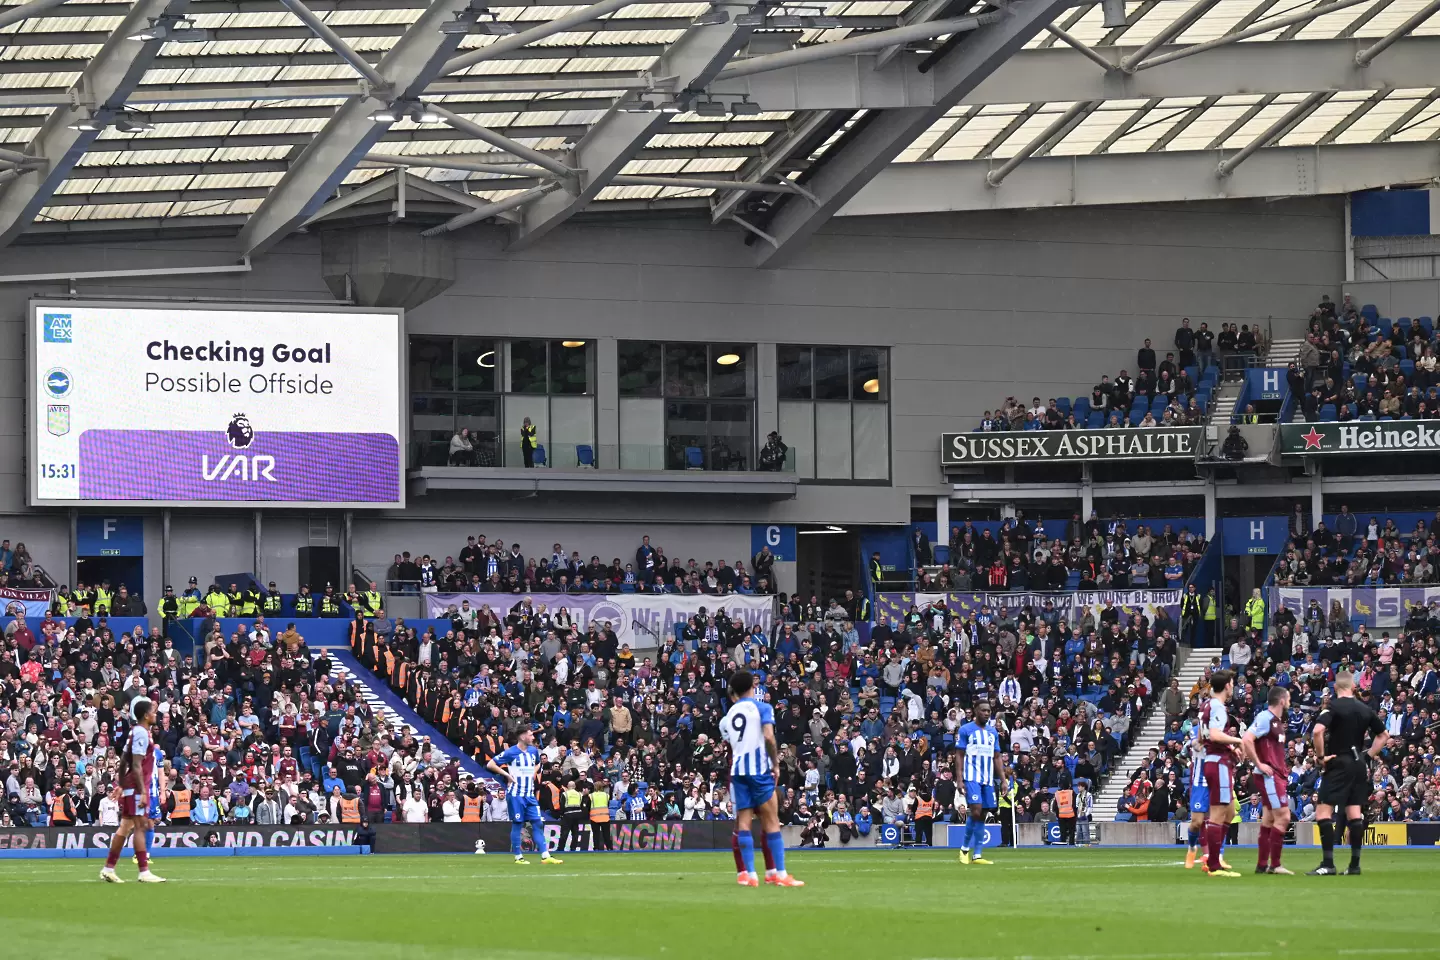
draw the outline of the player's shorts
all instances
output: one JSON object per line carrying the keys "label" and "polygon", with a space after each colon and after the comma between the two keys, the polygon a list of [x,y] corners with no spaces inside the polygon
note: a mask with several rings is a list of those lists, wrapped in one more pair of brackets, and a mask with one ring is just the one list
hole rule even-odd
{"label": "player's shorts", "polygon": [[744,809],[758,809],[775,794],[775,779],[773,773],[757,775],[730,775],[730,789],[733,808],[735,812]]}
{"label": "player's shorts", "polygon": [[1257,773],[1254,778],[1254,789],[1258,792],[1262,804],[1267,810],[1288,809],[1287,788],[1289,780],[1275,776],[1268,777]]}
{"label": "player's shorts", "polygon": [[1318,803],[1338,808],[1357,805],[1362,806],[1367,803],[1372,789],[1366,764],[1349,758],[1336,758],[1323,770],[1317,795]]}
{"label": "player's shorts", "polygon": [[1204,764],[1204,776],[1207,786],[1210,807],[1230,804],[1234,800],[1233,785],[1233,771],[1229,763],[1224,761],[1207,759]]}
{"label": "player's shorts", "polygon": [[965,794],[967,805],[973,806],[977,805],[986,809],[992,809],[997,807],[995,788],[993,784],[983,784],[978,782],[965,780]]}
{"label": "player's shorts", "polygon": [[541,820],[542,815],[536,798],[530,797],[507,795],[507,808],[510,822],[523,822]]}
{"label": "player's shorts", "polygon": [[1209,788],[1204,783],[1190,787],[1190,796],[1189,809],[1192,814],[1203,814],[1208,813],[1210,802]]}
{"label": "player's shorts", "polygon": [[133,792],[125,792],[120,799],[120,815],[121,819],[134,818],[145,814],[137,810],[137,798]]}

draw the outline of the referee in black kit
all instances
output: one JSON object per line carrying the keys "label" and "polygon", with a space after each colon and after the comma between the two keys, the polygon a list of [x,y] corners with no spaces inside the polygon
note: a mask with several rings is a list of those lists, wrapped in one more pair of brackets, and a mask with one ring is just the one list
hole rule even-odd
{"label": "referee in black kit", "polygon": [[1346,875],[1359,875],[1365,828],[1363,805],[1370,794],[1369,761],[1377,757],[1389,740],[1384,724],[1370,707],[1355,698],[1353,674],[1342,670],[1335,678],[1333,702],[1317,717],[1312,736],[1315,755],[1322,758],[1322,774],[1315,815],[1323,849],[1323,862],[1309,874],[1313,876],[1330,876],[1338,873],[1333,860],[1336,826],[1333,818],[1336,808],[1343,808],[1347,824],[1352,853]]}

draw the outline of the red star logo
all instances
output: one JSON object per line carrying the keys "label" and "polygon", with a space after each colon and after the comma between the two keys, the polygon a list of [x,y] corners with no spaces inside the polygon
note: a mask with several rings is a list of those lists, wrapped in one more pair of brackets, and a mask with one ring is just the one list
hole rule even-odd
{"label": "red star logo", "polygon": [[1308,433],[1300,436],[1305,442],[1305,450],[1316,449],[1322,449],[1322,435],[1312,426]]}

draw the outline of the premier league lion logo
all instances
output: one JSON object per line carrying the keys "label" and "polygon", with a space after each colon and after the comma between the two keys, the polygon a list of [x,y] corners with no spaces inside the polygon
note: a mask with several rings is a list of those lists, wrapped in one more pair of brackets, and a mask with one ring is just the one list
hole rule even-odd
{"label": "premier league lion logo", "polygon": [[227,429],[227,439],[231,446],[237,449],[244,449],[249,447],[254,440],[254,430],[245,413],[237,413],[229,423]]}

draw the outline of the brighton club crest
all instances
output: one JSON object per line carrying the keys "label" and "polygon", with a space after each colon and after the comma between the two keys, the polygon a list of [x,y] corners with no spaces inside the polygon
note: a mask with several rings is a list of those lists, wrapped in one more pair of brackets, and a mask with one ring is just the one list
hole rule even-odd
{"label": "brighton club crest", "polygon": [[55,436],[63,436],[69,433],[71,425],[70,406],[58,404],[47,405],[47,428],[49,433]]}

